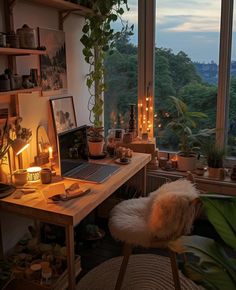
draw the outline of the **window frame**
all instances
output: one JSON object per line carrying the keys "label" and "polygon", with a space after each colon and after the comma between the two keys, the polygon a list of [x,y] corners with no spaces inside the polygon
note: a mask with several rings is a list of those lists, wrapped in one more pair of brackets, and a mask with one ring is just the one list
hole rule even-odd
{"label": "window frame", "polygon": [[[218,84],[217,91],[216,129],[216,143],[222,148],[226,147],[228,135],[228,117],[229,109],[230,87],[230,70],[231,60],[232,38],[233,23],[234,1],[236,2],[236,0],[221,0],[220,39]],[[149,85],[151,84],[151,95],[153,96],[152,101],[154,105],[154,65],[155,37],[155,33],[156,13],[154,13],[156,5],[156,0],[151,0],[147,1],[143,0],[139,0],[139,39],[138,43],[139,49],[139,66],[138,70],[139,74],[138,103],[139,104],[138,117],[139,122],[138,127],[140,127],[141,114],[140,103],[145,103],[145,93]],[[226,165],[232,165],[236,160],[236,158],[227,156],[226,159]],[[153,126],[150,135],[151,138],[153,135]],[[152,114],[152,125],[154,120]]]}

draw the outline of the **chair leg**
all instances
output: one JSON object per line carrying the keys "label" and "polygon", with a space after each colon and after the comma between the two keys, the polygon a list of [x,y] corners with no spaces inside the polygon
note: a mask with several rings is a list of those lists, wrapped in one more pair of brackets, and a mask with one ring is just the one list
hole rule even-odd
{"label": "chair leg", "polygon": [[181,290],[180,282],[179,277],[178,266],[176,258],[176,254],[172,251],[169,248],[169,254],[171,262],[172,273],[173,277],[175,290]]}
{"label": "chair leg", "polygon": [[123,258],[122,262],[118,276],[115,288],[115,290],[120,290],[123,282],[124,277],[128,263],[130,255],[131,255],[133,246],[130,244],[125,243],[124,245],[123,252]]}

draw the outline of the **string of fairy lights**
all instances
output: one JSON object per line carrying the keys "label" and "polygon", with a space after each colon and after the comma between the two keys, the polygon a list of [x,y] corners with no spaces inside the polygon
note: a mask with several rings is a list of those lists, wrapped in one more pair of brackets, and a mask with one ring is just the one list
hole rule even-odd
{"label": "string of fairy lights", "polygon": [[152,97],[150,93],[150,89],[151,83],[149,83],[147,87],[146,94],[146,96],[140,100],[138,105],[139,109],[139,132],[141,136],[144,133],[148,133],[149,137],[152,137],[153,133],[153,101]]}

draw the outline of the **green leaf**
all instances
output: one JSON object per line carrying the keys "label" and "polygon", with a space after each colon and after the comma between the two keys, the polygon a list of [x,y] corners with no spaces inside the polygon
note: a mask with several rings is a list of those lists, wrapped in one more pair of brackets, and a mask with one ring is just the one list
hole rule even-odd
{"label": "green leaf", "polygon": [[216,199],[205,197],[200,197],[203,203],[203,206],[211,223],[212,223],[216,230],[224,241],[235,250],[236,250],[236,198],[228,199],[224,200],[220,199]]}
{"label": "green leaf", "polygon": [[89,24],[85,24],[82,29],[83,34],[84,33],[87,33],[89,30]]}

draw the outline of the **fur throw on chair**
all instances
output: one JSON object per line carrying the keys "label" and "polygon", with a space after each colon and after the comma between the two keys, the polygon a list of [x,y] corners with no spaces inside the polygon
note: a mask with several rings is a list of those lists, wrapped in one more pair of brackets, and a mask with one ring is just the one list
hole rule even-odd
{"label": "fur throw on chair", "polygon": [[185,179],[181,179],[176,181],[165,184],[155,191],[150,194],[150,214],[149,212],[147,223],[149,230],[157,241],[167,241],[174,240],[180,236],[183,235],[189,234],[191,230],[192,224],[196,214],[195,209],[195,204],[193,201],[197,199],[198,195],[198,192],[194,185],[189,181]]}

